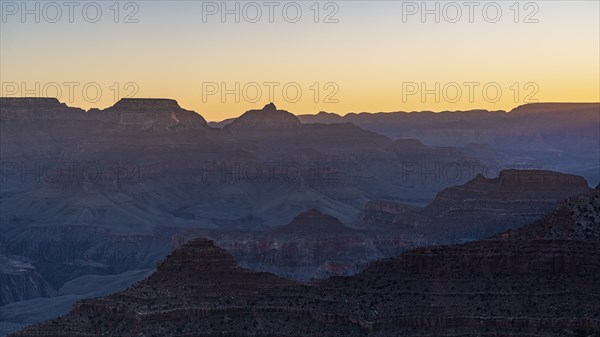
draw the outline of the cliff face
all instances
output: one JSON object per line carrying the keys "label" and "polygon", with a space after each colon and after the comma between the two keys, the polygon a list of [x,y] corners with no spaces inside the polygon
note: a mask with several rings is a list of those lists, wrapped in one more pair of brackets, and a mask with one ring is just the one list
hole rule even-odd
{"label": "cliff face", "polygon": [[552,209],[563,199],[570,196],[591,191],[583,177],[550,171],[536,170],[502,170],[497,178],[489,179],[479,175],[464,185],[447,188],[440,192],[430,204],[421,209],[391,202],[370,202],[361,213],[359,221],[366,225],[375,227],[385,225],[389,227],[408,228],[452,242],[479,239],[504,231],[520,227],[541,217]]}
{"label": "cliff face", "polygon": [[123,336],[183,336],[191,334],[205,336],[249,336],[257,334],[267,336],[420,336],[424,335],[447,336],[568,336],[576,330],[600,331],[600,289],[597,284],[600,273],[600,221],[600,190],[588,194],[570,198],[543,219],[522,229],[505,233],[489,239],[462,245],[441,246],[416,249],[396,257],[372,263],[366,270],[355,276],[333,278],[310,284],[291,282],[267,273],[258,273],[236,267],[232,256],[209,241],[201,239],[193,240],[172,253],[151,277],[126,291],[108,297],[79,301],[67,316],[23,330],[17,336],[69,336],[109,334]]}
{"label": "cliff face", "polygon": [[[420,226],[431,226],[426,230],[441,235],[451,233],[462,237],[481,238],[503,231],[520,227],[541,217],[552,209],[564,198],[581,193],[585,193],[590,191],[586,181],[582,177],[549,171],[533,170],[505,170],[500,172],[499,177],[494,179],[489,179],[479,176],[462,186],[448,188],[440,192],[430,204],[424,208],[420,215],[427,215],[430,219]],[[399,217],[398,222],[402,223],[403,219]]]}

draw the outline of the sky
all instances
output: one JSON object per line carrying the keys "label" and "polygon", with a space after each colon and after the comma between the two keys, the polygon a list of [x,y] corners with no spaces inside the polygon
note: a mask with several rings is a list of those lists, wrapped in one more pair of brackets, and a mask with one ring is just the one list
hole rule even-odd
{"label": "sky", "polygon": [[294,2],[208,1],[76,1],[68,2],[10,1],[0,0],[0,62],[1,96],[57,97],[69,106],[106,108],[122,97],[174,98],[184,108],[196,111],[209,120],[224,120],[273,101],[278,107],[297,114],[328,112],[432,111],[477,109],[508,110],[525,103],[542,102],[600,102],[600,1],[507,1],[461,2],[417,1],[298,1]]}

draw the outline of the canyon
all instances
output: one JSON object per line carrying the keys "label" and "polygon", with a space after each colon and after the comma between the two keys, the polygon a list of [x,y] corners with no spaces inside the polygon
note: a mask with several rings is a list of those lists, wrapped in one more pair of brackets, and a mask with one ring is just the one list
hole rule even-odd
{"label": "canyon", "polygon": [[[394,257],[413,248],[478,240],[537,221],[566,197],[589,192],[588,183],[596,184],[598,147],[595,111],[597,104],[530,104],[509,112],[468,112],[367,114],[298,116],[269,104],[218,126],[170,99],[122,99],[110,108],[85,110],[69,106],[54,99],[30,98],[0,98],[0,179],[0,277],[2,281],[0,334],[67,313],[75,300],[118,292],[142,278],[173,250],[198,237],[208,238],[231,254],[242,269],[272,273],[301,284],[339,276],[350,276],[367,270],[371,261]],[[463,121],[468,119],[470,127],[485,129],[497,122],[504,126],[491,133],[467,134]]]}
{"label": "canyon", "polygon": [[566,336],[577,332],[600,332],[600,188],[591,192],[567,198],[545,217],[525,227],[466,244],[434,246],[414,249],[397,256],[372,262],[364,271],[353,276],[335,277],[312,283],[293,281],[267,273],[240,268],[233,256],[207,239],[194,239],[175,250],[157,266],[157,271],[148,278],[120,293],[100,298],[78,301],[69,315],[25,329],[11,336],[98,336],[106,334],[124,336],[255,336],[418,336]]}

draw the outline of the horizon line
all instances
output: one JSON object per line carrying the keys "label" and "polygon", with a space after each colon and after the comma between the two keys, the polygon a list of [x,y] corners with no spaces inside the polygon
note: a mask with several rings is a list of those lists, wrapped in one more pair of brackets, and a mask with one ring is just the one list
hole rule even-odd
{"label": "horizon line", "polygon": [[[321,113],[332,114],[341,117],[349,115],[371,114],[369,115],[384,114],[403,113],[407,114],[430,113],[438,114],[441,113],[462,113],[479,111],[484,112],[498,112],[510,113],[519,108],[524,106],[535,105],[558,105],[562,104],[575,105],[589,105],[596,104],[600,105],[600,101],[597,102],[589,101],[578,102],[580,101],[561,102],[557,101],[546,101],[542,102],[536,102],[524,103],[516,106],[509,110],[497,109],[499,110],[490,110],[482,108],[465,109],[449,110],[451,109],[439,110],[409,110],[379,111],[372,111],[348,112],[344,114],[340,114],[335,112],[322,110],[312,113],[296,114],[288,110],[284,110],[296,116],[316,116]],[[181,109],[190,111],[204,117],[200,112],[182,107],[177,99],[162,97],[134,97],[122,98],[105,108],[101,109],[97,107],[86,109],[76,106],[69,105],[69,103],[61,101],[56,97],[38,97],[16,96],[12,97],[0,96],[0,100],[46,100],[55,101],[70,108],[74,108],[83,110],[87,112],[94,110],[102,111],[113,107],[118,103],[122,101],[133,100],[141,100],[172,101],[176,103]],[[217,121],[206,121],[209,123],[218,123],[229,120],[238,118],[240,116],[227,118]],[[255,110],[261,110],[262,108],[243,111],[242,114],[248,111]],[[273,101],[266,104],[275,104]],[[598,112],[600,113],[600,108]]]}

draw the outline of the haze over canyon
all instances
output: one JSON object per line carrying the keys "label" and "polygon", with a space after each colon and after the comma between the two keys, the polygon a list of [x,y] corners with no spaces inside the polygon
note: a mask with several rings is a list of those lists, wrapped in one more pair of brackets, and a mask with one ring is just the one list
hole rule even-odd
{"label": "haze over canyon", "polygon": [[598,187],[600,180],[600,103],[544,103],[523,105],[510,111],[472,111],[420,112],[294,115],[271,104],[222,122],[208,122],[198,113],[184,109],[173,99],[123,99],[107,109],[82,110],[49,98],[0,98],[1,210],[0,314],[2,333],[16,336],[255,336],[558,336],[600,332]]}

